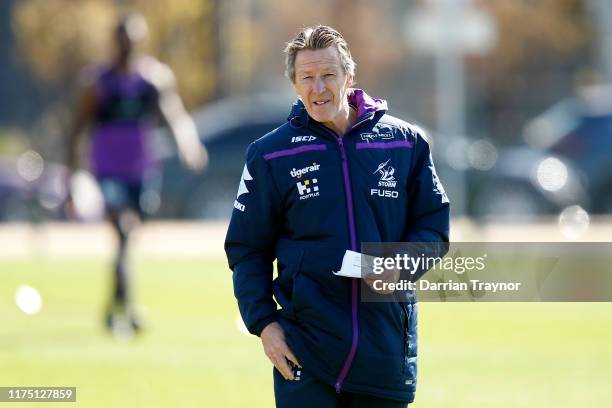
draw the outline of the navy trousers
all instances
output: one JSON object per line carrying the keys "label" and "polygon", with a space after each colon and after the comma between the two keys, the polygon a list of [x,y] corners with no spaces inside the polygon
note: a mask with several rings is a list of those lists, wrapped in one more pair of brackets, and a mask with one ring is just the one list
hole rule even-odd
{"label": "navy trousers", "polygon": [[332,386],[323,383],[314,378],[302,370],[299,373],[299,380],[289,381],[284,379],[280,373],[274,367],[274,391],[276,404],[276,408],[391,408],[406,408],[408,404],[405,402],[387,399],[361,394],[343,392],[338,394]]}

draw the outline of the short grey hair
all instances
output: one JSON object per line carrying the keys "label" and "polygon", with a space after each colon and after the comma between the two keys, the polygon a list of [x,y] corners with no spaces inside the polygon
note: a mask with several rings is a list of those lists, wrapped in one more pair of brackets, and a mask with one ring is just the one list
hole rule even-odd
{"label": "short grey hair", "polygon": [[291,41],[286,44],[284,51],[286,57],[285,76],[295,84],[295,61],[297,54],[300,50],[307,49],[312,50],[323,49],[334,46],[338,51],[345,74],[349,74],[354,77],[356,65],[351,55],[347,42],[338,31],[328,26],[320,25],[303,28]]}

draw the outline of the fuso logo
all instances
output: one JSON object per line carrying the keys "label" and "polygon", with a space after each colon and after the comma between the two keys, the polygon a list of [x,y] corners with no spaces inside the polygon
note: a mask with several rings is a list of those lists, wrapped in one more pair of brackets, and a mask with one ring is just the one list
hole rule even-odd
{"label": "fuso logo", "polygon": [[388,190],[376,189],[371,189],[371,196],[378,196],[388,198],[392,198],[397,199],[399,195],[397,191]]}

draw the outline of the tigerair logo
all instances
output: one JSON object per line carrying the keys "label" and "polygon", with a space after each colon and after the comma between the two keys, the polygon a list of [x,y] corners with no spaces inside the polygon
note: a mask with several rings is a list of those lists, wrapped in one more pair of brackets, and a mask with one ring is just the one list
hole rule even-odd
{"label": "tigerair logo", "polygon": [[319,196],[318,180],[315,178],[311,179],[307,179],[296,183],[299,195],[299,199],[302,200],[310,198]]}
{"label": "tigerair logo", "polygon": [[320,165],[315,162],[313,162],[311,166],[306,167],[299,169],[293,168],[290,172],[291,177],[299,179],[305,174],[311,172],[317,171],[320,169]]}
{"label": "tigerair logo", "polygon": [[395,171],[394,167],[390,166],[389,163],[391,159],[389,159],[386,161],[381,163],[378,167],[372,174],[378,173],[380,175],[380,179],[378,183],[379,187],[386,187],[395,188],[397,183],[397,182],[393,175]]}

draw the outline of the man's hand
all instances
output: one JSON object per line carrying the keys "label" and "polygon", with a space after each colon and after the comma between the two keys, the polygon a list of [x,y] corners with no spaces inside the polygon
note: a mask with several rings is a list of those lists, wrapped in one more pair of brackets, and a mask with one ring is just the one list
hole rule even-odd
{"label": "man's hand", "polygon": [[288,360],[297,366],[301,368],[301,366],[295,356],[286,343],[284,332],[280,324],[276,322],[272,322],[264,328],[260,335],[265,354],[286,380],[294,380],[293,372],[287,361]]}
{"label": "man's hand", "polygon": [[180,145],[179,152],[179,157],[183,165],[191,171],[196,174],[200,173],[207,167],[208,163],[208,154],[206,149],[198,142],[197,143],[193,143],[189,146],[185,147]]}
{"label": "man's hand", "polygon": [[[396,283],[399,279],[400,273],[396,268],[391,270],[386,270],[380,274],[375,274],[373,273],[366,276],[363,279],[368,286],[369,286],[371,290],[378,294],[388,294],[393,293],[393,290],[387,289],[375,289],[374,284],[375,281],[380,280],[384,283]],[[380,283],[379,288],[383,287]]]}

